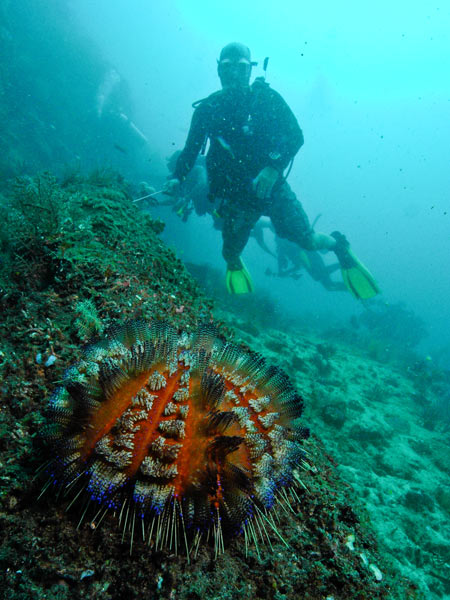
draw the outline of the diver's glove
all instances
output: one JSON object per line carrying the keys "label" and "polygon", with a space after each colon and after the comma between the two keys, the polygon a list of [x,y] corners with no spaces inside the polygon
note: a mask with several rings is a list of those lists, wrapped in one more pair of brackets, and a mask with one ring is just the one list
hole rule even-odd
{"label": "diver's glove", "polygon": [[165,184],[163,189],[162,192],[163,193],[170,196],[176,196],[179,194],[180,186],[181,185],[180,180],[176,178],[173,178],[168,180]]}
{"label": "diver's glove", "polygon": [[279,172],[273,167],[268,166],[263,168],[253,181],[253,188],[255,191],[258,199],[265,199],[270,197],[274,184],[276,183],[280,176]]}

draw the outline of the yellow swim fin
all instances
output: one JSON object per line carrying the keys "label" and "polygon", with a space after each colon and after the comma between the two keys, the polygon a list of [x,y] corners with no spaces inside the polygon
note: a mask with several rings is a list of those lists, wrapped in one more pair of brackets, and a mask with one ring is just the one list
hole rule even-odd
{"label": "yellow swim fin", "polygon": [[343,280],[347,288],[354,297],[361,300],[370,299],[381,292],[376,281],[370,272],[359,260],[352,251],[347,240],[344,235],[336,231],[330,235],[336,239],[336,247],[333,249],[340,263]]}
{"label": "yellow swim fin", "polygon": [[300,253],[300,259],[304,268],[309,271],[311,268],[311,262],[309,257],[306,251],[305,250],[301,250]]}
{"label": "yellow swim fin", "polygon": [[240,294],[249,293],[253,292],[253,284],[249,273],[240,259],[241,268],[235,270],[227,268],[226,279],[226,285],[227,289],[230,294]]}

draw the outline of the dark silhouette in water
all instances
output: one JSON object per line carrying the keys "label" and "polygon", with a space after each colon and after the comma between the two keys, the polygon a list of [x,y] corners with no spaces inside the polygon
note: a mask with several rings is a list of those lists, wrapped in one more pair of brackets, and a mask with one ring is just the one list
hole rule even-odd
{"label": "dark silhouette in water", "polygon": [[328,291],[344,291],[347,289],[345,285],[342,281],[334,281],[330,275],[339,269],[339,263],[335,263],[327,265],[320,255],[318,251],[307,251],[303,250],[297,245],[285,239],[281,238],[275,234],[276,254],[273,254],[266,244],[264,238],[264,229],[268,229],[275,233],[272,224],[264,219],[260,219],[252,230],[252,235],[263,250],[276,258],[278,265],[278,270],[275,274],[270,268],[266,268],[266,275],[270,276],[287,277],[291,277],[297,281],[301,276],[301,271],[304,270],[316,281],[320,282]]}

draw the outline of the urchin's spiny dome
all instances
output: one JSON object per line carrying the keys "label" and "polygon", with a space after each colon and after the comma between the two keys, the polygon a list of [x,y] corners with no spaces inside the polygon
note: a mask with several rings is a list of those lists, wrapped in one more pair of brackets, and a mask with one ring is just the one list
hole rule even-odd
{"label": "urchin's spiny dome", "polygon": [[[179,335],[171,326],[155,321],[149,323],[133,321],[109,331],[103,339],[85,347],[83,360],[66,370],[62,386],[56,389],[50,400],[49,414],[50,422],[45,435],[55,456],[50,470],[52,479],[77,495],[79,488],[85,490],[91,500],[107,508],[123,511],[124,506],[153,527],[155,518],[197,535],[208,532],[233,535],[241,531],[255,514],[272,508],[279,487],[287,486],[293,481],[293,471],[302,457],[302,439],[307,433],[293,423],[302,412],[302,401],[282,371],[268,365],[262,357],[220,339],[212,326],[202,326],[196,333]],[[177,534],[166,534],[158,525],[155,529],[159,546],[177,544]]]}

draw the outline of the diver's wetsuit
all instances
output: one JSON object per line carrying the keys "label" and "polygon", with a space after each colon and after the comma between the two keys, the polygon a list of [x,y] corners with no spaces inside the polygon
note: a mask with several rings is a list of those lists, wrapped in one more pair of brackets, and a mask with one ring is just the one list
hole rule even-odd
{"label": "diver's wetsuit", "polygon": [[[278,235],[307,248],[311,248],[311,228],[307,217],[295,195],[282,177],[282,173],[303,143],[303,135],[295,117],[281,96],[262,81],[257,80],[247,89],[225,89],[213,94],[198,104],[193,116],[186,144],[177,162],[174,176],[182,182],[193,167],[200,151],[209,138],[210,145],[206,161],[208,173],[210,196],[223,201],[219,210],[223,218],[223,255],[230,269],[239,268],[239,257],[247,242],[252,228],[262,215],[269,216]],[[267,165],[276,168],[280,174],[278,182],[274,185],[271,197],[263,200],[257,198],[253,188],[253,180]]]}

